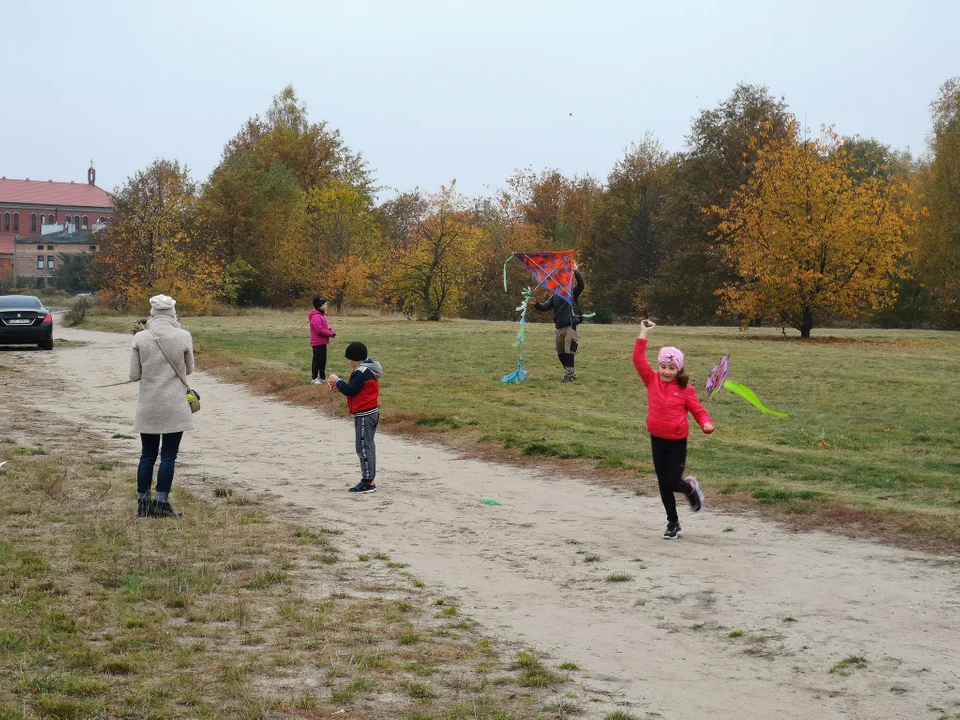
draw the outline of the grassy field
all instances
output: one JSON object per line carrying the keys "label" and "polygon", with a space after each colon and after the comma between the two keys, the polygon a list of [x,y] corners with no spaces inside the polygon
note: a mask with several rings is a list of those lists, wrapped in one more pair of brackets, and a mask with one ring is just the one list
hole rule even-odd
{"label": "grassy field", "polygon": [[458,606],[457,598],[438,594],[398,562],[365,548],[337,528],[307,523],[296,511],[269,496],[244,497],[214,486],[200,497],[179,488],[176,495],[185,515],[181,521],[136,519],[129,459],[122,465],[110,451],[111,441],[80,427],[65,427],[7,397],[0,400],[5,419],[0,458],[8,464],[0,473],[0,720],[109,718],[326,718],[440,720],[566,718],[600,700],[583,693],[576,662],[547,661],[538,652],[495,645]]}
{"label": "grassy field", "polygon": [[[960,539],[960,334],[942,332],[821,329],[810,342],[770,329],[660,327],[651,336],[650,358],[660,345],[676,345],[686,352],[688,368],[701,395],[706,375],[722,354],[731,354],[731,378],[752,388],[768,408],[789,413],[788,419],[763,414],[725,390],[706,405],[718,429],[711,437],[692,431],[687,470],[701,478],[711,503],[748,505],[803,527],[833,527],[842,532],[883,534],[902,542],[957,549]],[[645,391],[630,361],[636,325],[584,325],[577,362],[579,382],[560,384],[562,372],[553,350],[553,327],[547,323],[527,324],[528,380],[520,385],[504,385],[499,380],[516,367],[515,323],[469,321],[418,323],[398,318],[333,316],[330,322],[340,333],[330,347],[329,372],[348,373],[342,350],[351,340],[362,340],[385,368],[382,383],[383,429],[429,436],[474,452],[521,461],[568,462],[571,469],[648,493],[656,493],[645,425]],[[343,399],[308,384],[310,355],[305,313],[259,311],[234,317],[190,317],[182,322],[196,337],[200,367],[300,403],[342,412]],[[89,318],[83,327],[128,330],[134,318],[101,316]]]}

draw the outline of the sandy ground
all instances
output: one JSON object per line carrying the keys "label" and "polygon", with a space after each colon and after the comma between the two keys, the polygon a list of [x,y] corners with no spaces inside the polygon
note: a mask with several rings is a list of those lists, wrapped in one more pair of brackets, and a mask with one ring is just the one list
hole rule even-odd
{"label": "sandy ground", "polygon": [[[591,719],[616,706],[638,717],[689,718],[935,718],[960,712],[960,562],[817,532],[796,534],[753,516],[721,513],[708,508],[696,515],[681,510],[685,538],[672,542],[661,539],[664,516],[657,496],[641,497],[593,485],[584,480],[462,458],[445,449],[379,433],[378,493],[355,498],[345,491],[359,479],[350,421],[261,397],[200,372],[194,380],[204,399],[197,430],[185,436],[175,484],[202,493],[223,486],[252,493],[268,491],[313,513],[317,522],[337,525],[369,549],[405,563],[429,585],[461,598],[461,611],[482,623],[491,637],[545,651],[557,662],[574,661],[587,694],[604,702],[584,708]],[[2,362],[29,362],[31,387],[22,397],[55,415],[106,434],[131,436],[137,386],[95,387],[127,378],[130,336],[60,328],[55,352],[3,351]],[[137,439],[113,439],[133,473],[140,448]],[[853,654],[865,657],[868,666],[845,675],[828,670]],[[627,582],[606,581],[613,572],[629,574]],[[498,499],[501,506],[481,504],[482,497]]]}

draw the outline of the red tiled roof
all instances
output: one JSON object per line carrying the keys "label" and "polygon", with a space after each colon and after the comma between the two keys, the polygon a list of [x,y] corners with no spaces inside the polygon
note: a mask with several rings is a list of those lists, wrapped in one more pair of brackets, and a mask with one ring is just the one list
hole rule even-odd
{"label": "red tiled roof", "polygon": [[111,205],[108,193],[101,188],[84,183],[25,180],[0,179],[0,202],[32,204],[55,206],[84,206],[102,208],[109,208]]}
{"label": "red tiled roof", "polygon": [[13,238],[0,238],[0,255],[12,255],[14,251],[14,243]]}

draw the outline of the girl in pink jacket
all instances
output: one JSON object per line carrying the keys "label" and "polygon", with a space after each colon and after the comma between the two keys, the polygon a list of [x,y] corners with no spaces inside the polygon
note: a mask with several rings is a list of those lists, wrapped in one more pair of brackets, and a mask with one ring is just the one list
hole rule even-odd
{"label": "girl in pink jacket", "polygon": [[327,360],[327,346],[330,339],[336,336],[336,332],[328,326],[326,315],[328,304],[324,297],[318,296],[313,298],[314,309],[308,314],[310,329],[310,342],[313,353],[311,373],[313,384],[324,384],[326,380],[325,368]]}
{"label": "girl in pink jacket", "polygon": [[681,492],[686,495],[694,512],[700,511],[704,501],[704,496],[698,480],[692,476],[683,479],[689,429],[687,414],[691,413],[705,434],[714,432],[712,420],[698,398],[685,370],[683,353],[675,347],[665,347],[660,350],[658,358],[658,370],[654,371],[646,359],[647,335],[656,326],[651,320],[643,320],[633,353],[633,363],[646,387],[648,405],[647,428],[651,435],[652,453],[662,502],[666,511],[668,523],[663,538],[676,539],[682,535],[674,493]]}

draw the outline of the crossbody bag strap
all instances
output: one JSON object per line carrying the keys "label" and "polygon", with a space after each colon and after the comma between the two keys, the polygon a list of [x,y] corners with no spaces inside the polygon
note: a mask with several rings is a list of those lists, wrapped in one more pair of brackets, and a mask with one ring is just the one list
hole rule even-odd
{"label": "crossbody bag strap", "polygon": [[173,361],[157,337],[148,329],[147,331],[155,341],[162,353],[177,375],[187,390],[191,390],[184,375]]}

